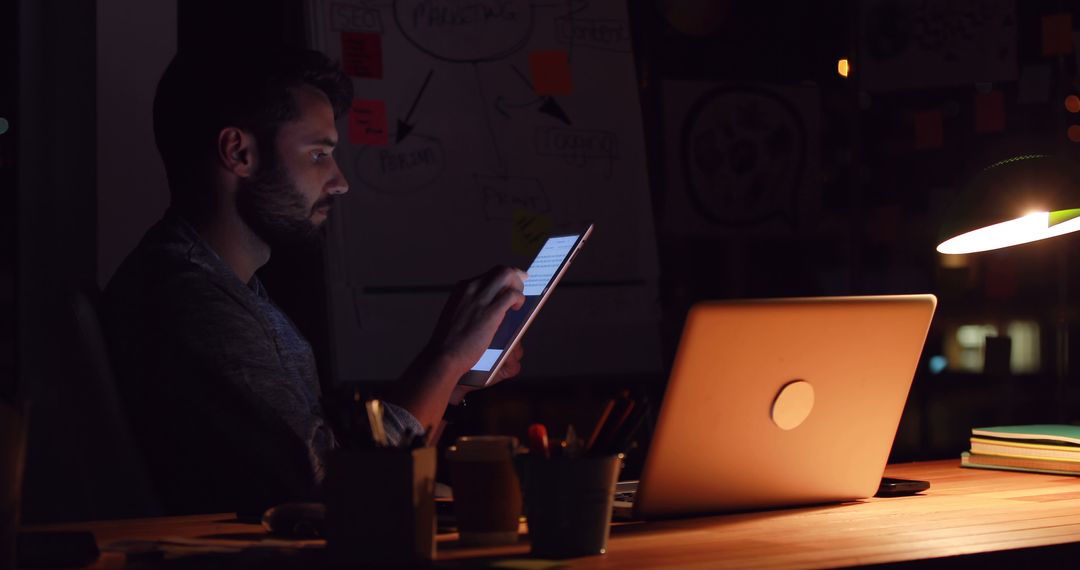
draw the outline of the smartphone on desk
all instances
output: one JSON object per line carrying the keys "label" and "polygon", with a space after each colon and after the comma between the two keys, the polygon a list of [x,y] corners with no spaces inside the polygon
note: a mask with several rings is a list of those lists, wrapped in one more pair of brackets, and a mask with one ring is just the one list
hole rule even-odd
{"label": "smartphone on desk", "polygon": [[912,495],[929,489],[930,485],[929,481],[903,479],[887,477],[883,477],[875,497],[894,497]]}
{"label": "smartphone on desk", "polygon": [[468,373],[462,377],[459,383],[470,386],[481,387],[488,385],[503,363],[507,354],[515,347],[593,230],[593,224],[589,224],[581,232],[557,234],[548,238],[527,270],[528,276],[524,284],[525,303],[520,309],[508,311],[488,348]]}

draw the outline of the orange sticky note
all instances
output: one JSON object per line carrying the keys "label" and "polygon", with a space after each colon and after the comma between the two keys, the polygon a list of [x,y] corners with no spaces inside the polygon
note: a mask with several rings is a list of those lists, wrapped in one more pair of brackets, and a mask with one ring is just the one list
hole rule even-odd
{"label": "orange sticky note", "polygon": [[351,143],[376,146],[387,146],[388,138],[385,101],[375,100],[353,99],[349,110],[348,125],[349,139]]}
{"label": "orange sticky note", "polygon": [[564,50],[556,50],[552,51],[536,51],[529,54],[529,62],[534,90],[537,95],[568,95],[572,93],[573,88],[571,71],[568,52]]}
{"label": "orange sticky note", "polygon": [[1067,54],[1073,52],[1072,29],[1072,13],[1061,13],[1042,17],[1042,47],[1043,55],[1054,55]]}
{"label": "orange sticky note", "polygon": [[917,149],[930,149],[941,148],[943,145],[943,124],[941,111],[937,109],[925,111],[918,111],[913,114],[914,122],[914,133],[915,137],[914,146]]}
{"label": "orange sticky note", "polygon": [[976,133],[991,133],[1000,132],[1005,129],[1005,109],[1003,92],[996,90],[985,93],[976,93],[974,104],[974,127]]}

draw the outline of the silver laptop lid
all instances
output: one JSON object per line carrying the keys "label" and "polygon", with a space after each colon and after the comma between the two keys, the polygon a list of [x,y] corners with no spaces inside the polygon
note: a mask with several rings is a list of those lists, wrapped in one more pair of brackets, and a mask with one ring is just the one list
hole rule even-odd
{"label": "silver laptop lid", "polygon": [[636,516],[648,518],[842,501],[869,497],[877,490],[937,302],[933,295],[841,297],[714,302],[695,304],[688,316],[634,504]]}

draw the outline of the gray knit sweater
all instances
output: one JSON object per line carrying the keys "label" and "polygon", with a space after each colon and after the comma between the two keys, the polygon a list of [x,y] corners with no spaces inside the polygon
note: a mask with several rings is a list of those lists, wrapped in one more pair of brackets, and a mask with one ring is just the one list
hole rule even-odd
{"label": "gray knit sweater", "polygon": [[[312,349],[289,319],[272,303],[257,276],[245,285],[186,221],[172,210],[148,232],[105,288],[103,318],[121,394],[139,447],[163,502],[170,513],[238,511],[255,512],[278,502],[314,498],[323,476],[325,455],[338,444],[320,405],[320,388]],[[395,441],[406,432],[421,433],[422,427],[406,410],[387,405],[388,435]]]}

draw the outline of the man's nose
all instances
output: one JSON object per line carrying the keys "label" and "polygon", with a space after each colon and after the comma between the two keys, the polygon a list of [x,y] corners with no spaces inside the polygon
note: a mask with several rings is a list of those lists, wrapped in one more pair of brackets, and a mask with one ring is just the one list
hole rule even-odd
{"label": "man's nose", "polygon": [[348,183],[339,167],[335,163],[333,175],[327,187],[328,194],[335,195],[345,194],[349,189]]}

